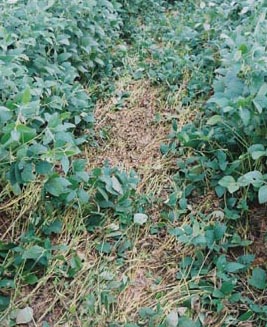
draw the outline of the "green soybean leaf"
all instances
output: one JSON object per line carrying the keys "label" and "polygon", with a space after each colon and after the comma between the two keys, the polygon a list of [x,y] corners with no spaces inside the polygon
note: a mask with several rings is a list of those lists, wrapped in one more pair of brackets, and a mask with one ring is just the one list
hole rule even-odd
{"label": "green soybean leaf", "polygon": [[222,122],[223,120],[222,116],[220,115],[216,115],[212,116],[212,117],[208,119],[207,124],[207,125],[211,125],[212,126]]}
{"label": "green soybean leaf", "polygon": [[267,201],[267,185],[263,185],[259,190],[258,195],[258,199],[260,204],[266,203]]}
{"label": "green soybean leaf", "polygon": [[231,294],[234,288],[234,286],[232,282],[223,282],[220,290],[223,294],[227,295]]}
{"label": "green soybean leaf", "polygon": [[247,311],[249,312],[246,312],[239,317],[238,320],[241,321],[246,321],[250,319],[253,315],[253,312],[251,311]]}
{"label": "green soybean leaf", "polygon": [[85,190],[81,189],[80,188],[77,192],[78,197],[82,204],[83,203],[88,203],[89,199],[89,195]]}
{"label": "green soybean leaf", "polygon": [[35,167],[36,173],[41,175],[45,175],[49,174],[52,170],[52,164],[46,161],[40,161],[36,163]]}
{"label": "green soybean leaf", "polygon": [[11,109],[5,108],[7,107],[0,106],[0,126],[7,122],[12,116],[12,114],[10,110]]}
{"label": "green soybean leaf", "polygon": [[61,160],[61,162],[62,168],[65,174],[67,174],[69,170],[70,166],[70,164],[69,160],[67,156],[64,156]]}
{"label": "green soybean leaf", "polygon": [[44,254],[46,250],[44,248],[37,245],[35,245],[31,247],[23,252],[22,257],[24,259],[31,259],[36,260],[41,258]]}
{"label": "green soybean leaf", "polygon": [[258,289],[263,290],[267,287],[267,279],[265,270],[264,270],[261,268],[255,268],[252,273],[252,277],[249,280],[249,285],[250,285]]}
{"label": "green soybean leaf", "polygon": [[22,104],[24,104],[24,105],[29,103],[31,100],[31,92],[29,87],[27,88],[26,88],[22,96]]}
{"label": "green soybean leaf", "polygon": [[20,133],[20,140],[23,144],[24,143],[31,141],[36,135],[36,130],[25,125],[19,124],[21,125],[17,125],[16,130],[16,131]]}
{"label": "green soybean leaf", "polygon": [[257,171],[251,171],[242,176],[238,179],[238,184],[243,187],[246,186],[250,185],[250,184],[258,188],[259,187],[261,186],[264,180],[263,181],[263,176],[261,172]]}
{"label": "green soybean leaf", "polygon": [[254,159],[252,160],[257,160],[263,156],[267,156],[266,151],[263,145],[261,144],[255,144],[253,145],[248,148],[248,152],[250,153],[252,158]]}
{"label": "green soybean leaf", "polygon": [[225,267],[225,270],[230,273],[234,273],[237,272],[246,267],[246,266],[237,262],[229,262],[231,263],[227,263]]}
{"label": "green soybean leaf", "polygon": [[56,219],[56,220],[47,225],[46,225],[42,227],[42,231],[43,231],[45,235],[51,235],[52,233],[59,234],[61,232],[62,228],[62,221],[61,223],[60,219]]}
{"label": "green soybean leaf", "polygon": [[21,309],[17,311],[16,322],[17,325],[23,324],[27,324],[31,322],[33,319],[33,309],[30,307],[28,306],[23,309]]}
{"label": "green soybean leaf", "polygon": [[138,225],[143,225],[147,222],[148,218],[149,217],[145,214],[141,213],[138,213],[134,214],[134,223]]}
{"label": "green soybean leaf", "polygon": [[0,295],[0,312],[5,310],[9,305],[10,303],[10,298],[11,297],[7,296]]}
{"label": "green soybean leaf", "polygon": [[110,243],[108,242],[104,242],[102,243],[97,245],[96,248],[100,253],[109,254],[111,253],[112,249],[112,247]]}
{"label": "green soybean leaf", "polygon": [[33,164],[31,163],[29,163],[25,165],[21,173],[21,177],[24,183],[25,182],[29,182],[34,180],[35,178],[34,174],[33,173]]}
{"label": "green soybean leaf", "polygon": [[151,317],[155,315],[155,311],[152,309],[148,307],[142,307],[139,311],[139,313],[140,317],[144,319],[148,317]]}
{"label": "green soybean leaf", "polygon": [[227,190],[231,193],[233,193],[237,191],[238,189],[239,191],[239,185],[232,176],[227,176],[223,177],[219,182],[219,186],[220,185],[224,187],[228,189]]}
{"label": "green soybean leaf", "polygon": [[118,179],[114,176],[112,176],[111,179],[112,186],[113,190],[114,190],[118,193],[122,195],[123,194],[123,190],[121,185]]}
{"label": "green soybean leaf", "polygon": [[167,327],[177,327],[178,325],[179,320],[178,313],[176,310],[171,311],[169,314],[168,314],[166,318],[166,322],[165,322]]}
{"label": "green soybean leaf", "polygon": [[48,193],[57,197],[64,193],[65,193],[68,191],[67,187],[72,184],[64,178],[60,177],[51,177],[45,184],[45,188]]}
{"label": "green soybean leaf", "polygon": [[5,279],[7,278],[0,280],[0,289],[3,288],[11,288],[15,289],[15,283],[13,279]]}

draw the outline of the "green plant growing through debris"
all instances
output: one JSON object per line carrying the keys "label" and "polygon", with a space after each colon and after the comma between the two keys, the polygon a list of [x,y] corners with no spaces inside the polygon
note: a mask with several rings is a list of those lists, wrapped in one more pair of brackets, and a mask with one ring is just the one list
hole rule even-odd
{"label": "green plant growing through debris", "polygon": [[[240,227],[240,220],[246,221],[252,205],[267,203],[265,122],[266,98],[266,5],[264,1],[168,1],[119,0],[115,1],[37,1],[4,1],[0,6],[0,90],[0,153],[1,207],[5,221],[15,213],[16,219],[7,223],[0,246],[0,309],[4,314],[4,324],[14,324],[17,315],[12,309],[22,308],[38,287],[54,278],[54,285],[63,291],[62,278],[70,289],[76,284],[81,294],[71,302],[61,321],[87,321],[89,315],[96,318],[86,323],[90,326],[204,326],[208,324],[222,326],[253,324],[266,327],[266,273],[264,265],[252,267],[255,255],[246,250],[251,243]],[[134,172],[126,173],[108,165],[88,171],[84,151],[85,144],[96,145],[93,127],[95,102],[113,94],[116,80],[127,74],[134,80],[145,79],[161,87],[160,97],[164,99],[166,106],[176,107],[176,114],[165,120],[172,125],[169,142],[161,145],[162,156],[176,158],[176,167],[169,170],[173,189],[169,191],[168,200],[155,199],[153,194],[136,194],[138,178]],[[131,283],[127,275],[127,265],[133,268],[127,254],[136,255],[136,245],[144,238],[167,238],[165,256],[168,242],[183,249],[181,257],[174,257],[170,264],[175,265],[175,282],[169,289],[160,289],[162,276],[153,277],[152,302],[143,301],[133,315],[121,318],[119,301]],[[194,198],[211,191],[219,200],[219,206],[194,210]],[[157,202],[161,203],[161,220],[149,223],[146,213]],[[182,126],[180,117],[182,110],[196,112],[190,123]],[[25,284],[33,289],[24,302],[20,298]],[[84,248],[92,255],[92,268],[88,274],[88,263]],[[148,257],[151,253],[144,251],[139,255]],[[234,248],[244,249],[236,256]],[[119,270],[124,272],[121,277],[116,275]],[[46,310],[41,317],[46,318]]]}

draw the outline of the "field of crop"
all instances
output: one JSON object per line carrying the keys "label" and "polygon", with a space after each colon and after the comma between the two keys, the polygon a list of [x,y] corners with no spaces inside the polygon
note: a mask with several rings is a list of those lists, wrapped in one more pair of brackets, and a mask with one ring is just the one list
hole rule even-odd
{"label": "field of crop", "polygon": [[267,14],[267,2],[263,0],[176,0],[2,0],[0,4],[0,326],[83,327],[267,327]]}

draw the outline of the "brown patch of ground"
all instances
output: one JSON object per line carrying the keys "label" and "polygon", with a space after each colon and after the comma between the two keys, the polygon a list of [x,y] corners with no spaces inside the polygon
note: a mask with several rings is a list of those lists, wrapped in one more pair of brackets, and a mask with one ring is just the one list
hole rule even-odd
{"label": "brown patch of ground", "polygon": [[[167,173],[174,162],[169,158],[163,158],[160,149],[160,145],[167,141],[168,135],[170,131],[170,126],[171,118],[175,113],[174,109],[167,106],[161,98],[161,88],[151,86],[149,81],[130,81],[122,86],[119,86],[119,93],[126,92],[130,95],[124,102],[120,110],[116,109],[117,98],[113,97],[107,102],[99,102],[95,113],[96,121],[96,134],[100,135],[101,131],[105,130],[108,135],[108,140],[103,140],[99,137],[99,142],[100,146],[96,148],[91,147],[87,149],[87,157],[89,161],[89,168],[102,166],[106,161],[112,166],[116,166],[127,171],[131,169],[137,171],[142,180],[140,187],[144,186],[149,181],[152,188],[156,190],[159,186],[168,183],[168,178]],[[156,180],[152,180],[156,176]]]}
{"label": "brown patch of ground", "polygon": [[[167,233],[162,233],[158,235],[150,235],[149,228],[142,231],[133,229],[129,232],[133,237],[134,244],[132,249],[128,251],[123,266],[118,266],[112,254],[102,257],[94,250],[94,236],[88,236],[80,243],[79,256],[83,259],[83,266],[74,280],[58,276],[54,268],[52,274],[45,277],[34,287],[27,286],[21,290],[21,300],[16,304],[20,307],[24,307],[26,303],[33,308],[35,322],[28,325],[29,327],[40,326],[46,321],[52,326],[94,326],[103,327],[115,320],[123,322],[130,319],[136,319],[138,311],[141,307],[150,306],[155,308],[159,301],[163,306],[166,302],[171,304],[173,299],[179,302],[183,301],[177,297],[185,282],[178,283],[176,279],[177,261],[190,251],[176,242],[175,238]],[[127,286],[122,290],[110,289],[109,293],[114,295],[117,299],[113,309],[109,312],[101,299],[96,299],[95,307],[96,311],[88,316],[85,298],[92,294],[99,294],[103,291],[108,289],[105,284],[109,283],[109,280],[105,281],[101,276],[104,271],[112,273],[116,283],[127,277]],[[60,266],[58,262],[53,264],[57,267],[60,276]],[[79,248],[79,244],[73,244],[74,248]],[[97,321],[93,318],[97,315]]]}
{"label": "brown patch of ground", "polygon": [[129,268],[126,272],[130,278],[131,282],[127,288],[119,295],[118,300],[119,311],[126,317],[134,319],[138,311],[141,307],[152,306],[156,306],[159,300],[156,295],[162,294],[161,295],[163,303],[169,295],[171,297],[174,295],[167,293],[175,288],[177,293],[182,285],[178,285],[176,277],[177,267],[177,260],[184,255],[184,250],[182,245],[177,243],[174,238],[167,234],[162,234],[157,236],[153,236],[148,234],[139,239],[136,245],[136,256],[130,253],[133,257],[129,259]]}
{"label": "brown patch of ground", "polygon": [[[66,268],[61,267],[62,262],[55,259],[53,266],[36,287],[26,287],[20,291],[20,300],[16,303],[20,308],[27,304],[33,307],[35,322],[29,326],[41,326],[44,321],[48,322],[52,326],[108,326],[109,322],[117,320],[124,322],[129,319],[136,320],[139,308],[148,306],[155,308],[159,302],[167,313],[175,306],[180,306],[189,297],[186,280],[178,281],[176,277],[178,263],[181,257],[191,254],[191,249],[185,247],[163,229],[161,233],[154,235],[150,235],[149,227],[140,230],[133,227],[129,231],[129,237],[134,245],[124,258],[125,262],[121,267],[116,262],[116,256],[111,255],[101,256],[95,250],[95,245],[100,243],[105,237],[105,229],[101,230],[101,235],[74,235],[71,230],[65,230],[57,244],[68,244],[70,251],[76,250],[83,263],[82,267],[73,280],[65,276]],[[103,140],[99,137],[100,146],[96,148],[88,147],[85,154],[89,161],[89,168],[103,166],[106,160],[113,166],[117,166],[126,170],[135,169],[141,178],[139,191],[152,192],[157,196],[166,197],[170,187],[170,170],[176,169],[175,159],[163,157],[160,151],[160,145],[167,141],[172,118],[178,119],[181,123],[192,118],[192,112],[177,115],[177,108],[168,106],[161,97],[161,90],[157,87],[153,87],[146,81],[129,81],[118,88],[120,92],[129,92],[130,97],[125,100],[120,110],[116,109],[117,97],[112,98],[108,101],[99,103],[96,112],[96,133],[100,136],[103,129],[109,137]],[[124,290],[110,290],[110,294],[116,297],[116,304],[112,304],[110,311],[103,305],[100,294],[107,291],[108,280],[102,280],[101,273],[110,271],[114,276],[114,282],[120,282],[124,277],[128,281]],[[96,298],[95,311],[92,315],[88,309],[86,300],[89,295],[95,293],[99,296]],[[160,213],[159,204],[155,204],[148,214],[151,221],[158,221]],[[72,226],[73,231],[80,229],[73,226],[74,222],[79,225],[76,212],[65,219],[65,226]],[[63,254],[67,262],[71,262],[72,254]]]}
{"label": "brown patch of ground", "polygon": [[[141,179],[138,189],[139,192],[149,192],[162,197],[166,198],[168,190],[170,186],[170,169],[176,169],[175,159],[163,157],[160,149],[161,143],[168,143],[168,136],[171,129],[171,122],[173,118],[183,121],[189,117],[188,112],[184,113],[176,106],[180,106],[179,97],[181,91],[177,91],[177,101],[172,105],[168,105],[167,100],[162,99],[163,90],[158,86],[152,86],[149,81],[142,80],[138,81],[128,80],[122,80],[117,87],[119,94],[127,93],[129,96],[124,100],[119,111],[116,106],[118,100],[115,96],[105,102],[102,101],[98,103],[95,114],[96,122],[95,126],[96,135],[98,135],[98,142],[100,146],[95,148],[89,146],[86,150],[86,157],[89,158],[89,169],[103,166],[107,161],[112,166],[118,167],[127,171],[134,169],[138,174]],[[100,135],[104,132],[108,135],[106,139],[101,139]]]}
{"label": "brown patch of ground", "polygon": [[251,209],[250,218],[250,238],[253,242],[253,243],[250,247],[252,253],[256,255],[255,262],[254,260],[254,265],[264,265],[267,269],[267,208],[264,206],[260,207],[257,207],[252,210]]}

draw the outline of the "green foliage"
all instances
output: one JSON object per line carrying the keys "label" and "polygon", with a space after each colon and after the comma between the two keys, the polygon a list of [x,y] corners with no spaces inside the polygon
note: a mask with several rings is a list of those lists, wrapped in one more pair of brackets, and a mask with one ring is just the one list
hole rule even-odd
{"label": "green foliage", "polygon": [[[183,193],[185,197],[189,196],[194,189],[212,187],[220,199],[226,194],[229,201],[224,206],[231,208],[235,207],[245,212],[248,208],[248,203],[257,199],[260,204],[267,202],[265,163],[266,152],[265,132],[266,128],[265,103],[267,90],[266,85],[266,54],[263,50],[266,39],[266,5],[262,0],[254,4],[243,0],[242,5],[233,6],[227,1],[208,12],[212,18],[209,22],[209,38],[205,48],[210,44],[220,49],[216,66],[212,63],[209,68],[215,76],[212,86],[212,94],[205,103],[202,117],[178,130],[174,123],[172,137],[174,141],[165,151],[176,152],[176,146],[180,147],[178,153],[182,156],[186,153],[188,148],[195,153],[193,157],[178,162],[179,172],[176,179],[178,180],[182,178],[186,181]],[[228,18],[232,17],[231,25],[227,27],[224,25],[223,18]],[[225,27],[221,35],[221,25]],[[204,12],[207,5],[203,4]],[[223,11],[224,15],[220,15]]]}
{"label": "green foliage", "polygon": [[[146,28],[145,32],[142,24],[136,32],[135,41],[139,48],[140,67],[134,74],[135,79],[146,75],[153,83],[164,85],[172,91],[176,91],[181,87],[185,89],[182,101],[185,105],[211,92],[211,83],[214,77],[214,69],[219,66],[218,39],[222,30],[228,31],[232,26],[229,26],[228,21],[238,9],[238,4],[233,4],[229,1],[216,1],[212,3],[205,2],[201,2],[201,5],[197,2],[190,1],[185,4],[177,0],[169,13],[169,6],[166,2],[161,4],[160,8],[155,15],[151,15],[147,14],[145,22]],[[243,18],[236,15],[233,25],[236,27]]]}
{"label": "green foliage", "polygon": [[[267,154],[266,131],[266,1],[162,1],[126,0],[108,1],[29,0],[25,1],[5,1],[0,4],[0,187],[4,186],[8,180],[15,194],[23,193],[25,185],[37,183],[42,185],[41,200],[28,219],[24,232],[12,242],[0,241],[0,311],[5,310],[12,302],[10,296],[20,284],[36,285],[49,268],[56,266],[52,277],[72,279],[80,273],[84,265],[82,258],[75,249],[55,244],[53,237],[76,224],[75,233],[99,232],[107,217],[117,218],[116,224],[103,228],[103,234],[92,247],[100,257],[115,260],[116,272],[127,257],[127,251],[135,247],[132,240],[121,231],[132,222],[138,232],[149,219],[143,209],[149,198],[135,194],[138,179],[133,171],[127,174],[108,166],[87,171],[87,161],[80,158],[83,143],[93,141],[93,112],[95,101],[113,86],[110,79],[119,76],[127,47],[138,56],[134,67],[129,67],[134,78],[148,77],[152,83],[163,85],[171,99],[179,93],[182,108],[192,103],[203,109],[193,122],[180,129],[174,120],[170,144],[161,145],[161,153],[177,156],[177,170],[173,178],[176,185],[165,206],[162,216],[169,219],[168,231],[182,246],[190,248],[190,255],[183,257],[177,264],[176,278],[181,287],[177,301],[185,313],[181,314],[175,310],[168,314],[160,305],[140,308],[138,320],[140,325],[170,327],[205,326],[205,311],[224,316],[223,326],[238,325],[243,322],[265,324],[267,320],[264,293],[266,289],[266,271],[260,267],[250,268],[254,258],[253,254],[239,255],[234,260],[229,250],[248,246],[251,242],[238,236],[235,223],[256,199],[260,204],[267,203],[267,176],[265,167]],[[82,298],[82,317],[97,315],[97,303],[108,314],[116,308],[117,294],[127,286],[127,276],[119,280],[100,263],[98,268],[102,270],[101,274],[93,273],[97,286]],[[190,205],[191,196],[212,188],[221,200],[221,209],[206,213],[195,212]],[[76,211],[75,221],[65,225],[61,218],[66,206]],[[151,233],[159,234],[165,221],[151,226]],[[118,109],[129,93],[119,95]],[[252,297],[248,290],[264,296]],[[183,223],[180,219],[186,213],[188,219]],[[74,306],[69,308],[70,314],[76,311]],[[200,307],[195,311],[196,298]],[[121,326],[120,322],[109,325]]]}
{"label": "green foliage", "polygon": [[[79,158],[83,143],[93,141],[94,105],[97,97],[105,88],[105,82],[115,74],[113,68],[120,63],[121,51],[117,44],[122,23],[119,13],[120,3],[103,0],[99,1],[30,0],[26,1],[5,1],[0,4],[0,139],[0,183],[1,188],[9,182],[15,195],[22,193],[28,184],[41,185],[41,200],[29,219],[25,233],[12,242],[2,242],[0,246],[1,265],[0,274],[2,288],[7,288],[6,280],[15,281],[19,273],[22,283],[35,285],[62,249],[51,244],[50,237],[61,232],[63,223],[60,218],[65,206],[70,206],[78,211],[83,218],[81,227],[91,232],[103,223],[106,213],[111,212],[120,219],[121,224],[127,224],[133,220],[134,206],[132,199],[138,180],[134,173],[120,173],[118,169],[106,167],[88,172],[86,160]],[[70,263],[65,263],[64,257],[59,256],[67,276],[73,278],[82,265],[75,253]],[[1,310],[9,305],[9,290],[1,296],[0,305]]]}
{"label": "green foliage", "polygon": [[15,193],[19,193],[24,185],[34,181],[38,176],[46,176],[46,191],[56,197],[65,192],[70,184],[69,180],[53,172],[55,165],[61,164],[64,176],[68,174],[72,157],[80,153],[79,147],[92,133],[91,129],[93,121],[93,107],[94,101],[91,95],[87,92],[82,83],[86,79],[91,84],[104,74],[111,74],[107,69],[110,64],[114,43],[118,37],[121,22],[110,1],[75,1],[70,3],[64,0],[46,1],[30,1],[3,2],[0,6],[0,38],[1,42],[0,51],[0,63],[1,73],[0,88],[1,92],[0,101],[0,157],[1,163],[0,172],[3,179],[6,175]]}
{"label": "green foliage", "polygon": [[[169,144],[163,144],[160,149],[164,155],[170,154],[177,157],[177,173],[172,177],[176,185],[166,204],[166,211],[162,214],[171,221],[177,223],[179,227],[170,228],[168,232],[176,237],[178,242],[194,248],[194,257],[185,257],[176,276],[179,280],[188,279],[190,295],[199,292],[201,305],[219,314],[227,306],[244,304],[248,308],[248,312],[237,317],[229,316],[225,321],[225,327],[229,323],[235,325],[243,321],[258,321],[263,327],[266,322],[265,304],[242,294],[241,282],[260,292],[266,291],[266,271],[259,267],[252,269],[251,278],[248,270],[254,259],[253,255],[242,256],[233,262],[227,254],[230,248],[248,246],[252,241],[242,239],[237,233],[235,221],[248,213],[251,204],[263,204],[267,202],[266,145],[266,76],[267,72],[265,47],[266,41],[266,1],[251,2],[246,0],[238,2],[216,2],[212,7],[208,1],[190,5],[187,18],[183,26],[183,32],[189,28],[188,44],[181,43],[181,49],[189,49],[184,58],[171,48],[177,59],[174,66],[178,67],[177,78],[172,80],[168,77],[176,71],[172,68],[166,73],[162,69],[165,57],[158,55],[159,61],[155,63],[156,71],[162,70],[162,79],[154,78],[171,85],[181,86],[187,71],[186,92],[183,102],[187,104],[193,100],[202,107],[202,112],[195,117],[194,121],[178,129],[179,123],[174,120]],[[204,213],[195,213],[190,205],[196,194],[204,194],[212,189],[219,199],[220,209],[211,213],[209,202]],[[201,64],[208,48],[212,59],[206,65]],[[199,278],[217,272],[214,285],[208,278]],[[181,218],[187,213],[187,223],[182,223]],[[190,85],[196,86],[190,96]],[[182,37],[180,30],[177,40]],[[195,277],[197,282],[191,282]],[[196,46],[194,54],[194,40]],[[201,94],[198,90],[205,90]]]}
{"label": "green foliage", "polygon": [[127,43],[135,43],[140,34],[140,24],[146,24],[150,22],[153,16],[158,16],[158,13],[164,11],[164,7],[165,1],[163,0],[116,0],[120,5],[119,11],[121,17],[123,21],[123,28],[121,32],[123,37]]}
{"label": "green foliage", "polygon": [[267,285],[267,275],[265,271],[263,269],[259,268],[257,268],[253,269],[251,280],[250,278],[249,280],[249,284],[254,287],[258,289],[262,290],[266,289]]}
{"label": "green foliage", "polygon": [[[129,175],[114,168],[107,167],[94,169],[90,174],[84,172],[84,163],[82,160],[74,161],[74,169],[75,173],[70,175],[69,179],[72,183],[61,177],[52,177],[46,182],[44,191],[52,195],[49,202],[47,198],[45,204],[49,215],[49,203],[54,208],[58,205],[59,211],[63,211],[60,202],[64,203],[77,200],[75,206],[77,210],[79,205],[83,204],[82,218],[83,216],[83,225],[91,232],[103,223],[104,214],[111,211],[115,217],[119,218],[122,225],[128,224],[133,221],[135,206],[133,199],[138,180],[136,176],[132,171]],[[37,212],[38,219],[32,218],[28,231],[20,237],[19,242],[22,245],[2,242],[0,245],[0,256],[9,262],[7,263],[0,272],[0,277],[5,278],[14,274],[20,269],[26,274],[32,271],[34,266],[42,266],[45,268],[49,266],[49,262],[52,258],[52,251],[58,249],[52,246],[48,238],[43,237],[60,233],[62,228],[62,222],[58,218],[48,221],[39,217],[43,214]],[[82,182],[86,191],[78,186]],[[41,229],[41,234],[36,232]],[[103,249],[107,249],[105,244]]]}

